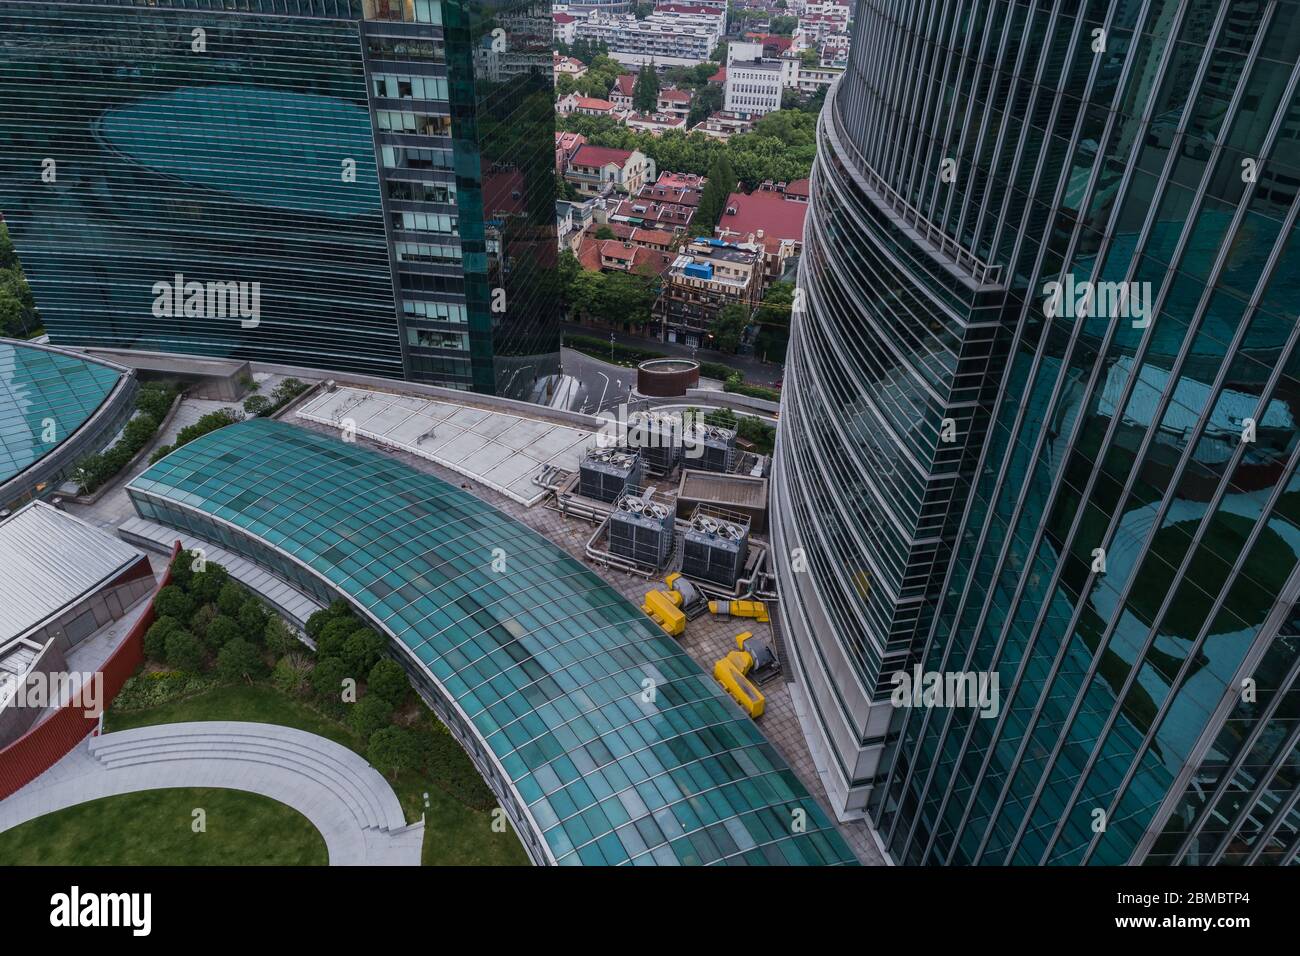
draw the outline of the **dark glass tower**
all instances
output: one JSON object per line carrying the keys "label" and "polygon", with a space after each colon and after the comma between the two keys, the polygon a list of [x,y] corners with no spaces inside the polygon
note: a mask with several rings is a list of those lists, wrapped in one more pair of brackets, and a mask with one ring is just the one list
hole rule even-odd
{"label": "dark glass tower", "polygon": [[[116,0],[52,3],[0,0],[0,204],[55,343],[191,353],[398,377],[526,398],[558,367],[559,318],[555,294],[552,162],[521,145],[551,141],[549,4],[372,0],[165,0],[147,4]],[[221,307],[221,295],[189,296],[211,283],[240,289],[242,310]],[[500,123],[517,138],[506,143],[487,135]]]}
{"label": "dark glass tower", "polygon": [[[1300,10],[1296,3],[1221,0],[942,4],[861,0],[849,69],[824,107],[786,383],[772,510],[784,616],[809,739],[837,810],[866,814],[897,863],[1294,863],[1300,845],[1300,619],[1300,482],[1296,420],[1300,413],[1300,237],[1295,226],[1300,173]],[[916,667],[924,673],[997,676],[997,708],[893,705],[895,674]]]}

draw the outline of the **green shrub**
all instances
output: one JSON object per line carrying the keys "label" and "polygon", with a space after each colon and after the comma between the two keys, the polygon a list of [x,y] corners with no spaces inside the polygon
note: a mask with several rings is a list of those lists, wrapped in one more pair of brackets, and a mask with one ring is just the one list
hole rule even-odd
{"label": "green shrub", "polygon": [[223,614],[232,618],[237,618],[247,599],[247,594],[244,588],[233,580],[229,580],[221,587],[216,603],[218,610]]}
{"label": "green shrub", "polygon": [[298,697],[304,696],[311,690],[310,677],[314,668],[310,659],[303,654],[289,653],[279,658],[272,671],[271,680],[274,686],[282,692]]}
{"label": "green shrub", "polygon": [[189,622],[189,629],[202,640],[206,640],[209,627],[218,614],[217,610],[213,604],[204,604],[196,609]]}
{"label": "green shrub", "polygon": [[446,791],[471,808],[486,811],[497,805],[497,799],[480,775],[469,757],[445,728],[434,722],[434,726],[423,734],[426,750],[426,769]]}
{"label": "green shrub", "polygon": [[269,398],[259,395],[254,395],[244,400],[242,404],[243,409],[246,414],[251,417],[256,417],[263,414],[272,407],[272,402]]}
{"label": "green shrub", "polygon": [[161,422],[169,412],[180,390],[175,385],[168,383],[145,383],[140,386],[135,403],[138,409],[152,416],[157,422]]}
{"label": "green shrub", "polygon": [[188,590],[199,604],[216,603],[222,589],[230,577],[228,571],[219,564],[210,561],[205,564],[203,571],[194,573]]}
{"label": "green shrub", "polygon": [[237,619],[243,634],[247,639],[255,643],[261,643],[269,615],[267,611],[259,601],[250,597],[239,611]]}
{"label": "green shrub", "polygon": [[324,627],[335,619],[335,615],[333,615],[329,609],[324,609],[311,614],[305,623],[305,629],[308,636],[314,640],[318,639]]}
{"label": "green shrub", "polygon": [[711,361],[703,361],[699,363],[701,376],[725,382],[734,377],[739,377],[743,382],[743,373],[739,370],[725,364]]}
{"label": "green shrub", "polygon": [[747,385],[729,380],[724,385],[724,391],[779,403],[781,395],[776,389],[753,385]]}
{"label": "green shrub", "polygon": [[193,634],[184,630],[175,630],[166,637],[166,661],[169,666],[177,670],[198,674],[204,669],[204,654],[202,646]]}
{"label": "green shrub", "polygon": [[263,640],[269,651],[278,657],[285,654],[306,652],[305,647],[289,625],[278,615],[270,614],[263,630]]}
{"label": "green shrub", "polygon": [[195,556],[193,552],[182,549],[169,564],[171,576],[170,583],[179,587],[188,592],[191,586],[193,574],[192,566]]}
{"label": "green shrub", "polygon": [[191,597],[179,586],[171,584],[160,590],[154,601],[154,609],[159,616],[171,617],[179,621],[189,621],[194,611],[194,603]]}
{"label": "green shrub", "polygon": [[317,662],[309,677],[313,693],[319,702],[325,705],[340,705],[342,700],[342,682],[348,675],[346,665],[339,658],[327,658]]}
{"label": "green shrub", "polygon": [[612,346],[608,340],[592,336],[566,334],[563,341],[565,346],[603,360],[609,363],[612,353],[614,363],[627,367],[631,367],[650,359],[667,357],[664,353],[617,343]]}
{"label": "green shrub", "polygon": [[208,689],[214,684],[211,678],[189,672],[170,671],[139,674],[128,679],[113,701],[113,710],[125,712],[149,709],[183,697],[191,696]]}
{"label": "green shrub", "polygon": [[411,687],[408,675],[396,661],[386,658],[375,663],[369,673],[367,681],[367,695],[377,696],[387,701],[395,708],[400,707],[405,700]]}
{"label": "green shrub", "polygon": [[159,616],[146,632],[143,641],[144,656],[151,661],[162,663],[166,661],[166,639],[173,632],[181,629],[181,622],[175,618],[167,616]]}
{"label": "green shrub", "polygon": [[400,771],[412,771],[420,769],[426,752],[416,734],[409,730],[394,726],[386,726],[377,730],[370,736],[366,756],[371,765],[394,780]]}
{"label": "green shrub", "polygon": [[374,695],[368,694],[348,709],[348,724],[364,739],[369,739],[371,735],[382,728],[390,725],[394,707],[386,700]]}
{"label": "green shrub", "polygon": [[233,618],[219,613],[212,620],[207,629],[205,636],[205,642],[210,649],[217,651],[229,642],[242,638],[243,634],[237,621]]}
{"label": "green shrub", "polygon": [[148,460],[151,465],[156,463],[174,450],[174,445],[162,445],[157,448],[150,456]]}
{"label": "green shrub", "polygon": [[[317,639],[317,653],[319,657],[345,658],[345,647],[347,639],[353,632],[361,628],[361,623],[353,617],[349,616],[335,619],[325,625]],[[365,671],[350,671],[354,676],[358,676]]]}
{"label": "green shrub", "polygon": [[223,645],[217,655],[216,670],[219,677],[227,681],[248,680],[256,679],[265,673],[265,666],[257,647],[243,638],[236,637]]}
{"label": "green shrub", "polygon": [[222,408],[202,416],[194,423],[181,429],[178,434],[174,447],[179,447],[195,439],[226,426],[242,421],[244,417],[242,412],[234,409]]}
{"label": "green shrub", "polygon": [[383,655],[386,645],[384,638],[372,629],[362,627],[348,636],[344,645],[342,657],[351,674],[358,675],[368,674]]}

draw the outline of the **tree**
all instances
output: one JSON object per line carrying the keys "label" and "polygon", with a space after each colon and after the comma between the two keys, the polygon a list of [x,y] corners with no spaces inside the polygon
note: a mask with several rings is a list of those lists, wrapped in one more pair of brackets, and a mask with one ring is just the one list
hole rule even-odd
{"label": "tree", "polygon": [[179,586],[170,584],[160,590],[154,601],[154,610],[160,616],[170,617],[180,621],[188,621],[193,613],[194,609],[194,601]]}
{"label": "tree", "polygon": [[269,614],[259,601],[249,598],[240,610],[237,618],[241,631],[245,637],[254,643],[260,643],[267,625]]}
{"label": "tree", "polygon": [[393,712],[393,706],[385,700],[373,694],[367,694],[351,707],[348,716],[348,722],[357,733],[365,739],[390,724]]}
{"label": "tree", "polygon": [[718,157],[711,166],[708,176],[708,180],[701,192],[700,201],[692,225],[692,232],[705,235],[711,235],[725,209],[729,195],[736,189],[737,176],[729,158],[725,154]]}
{"label": "tree", "polygon": [[342,699],[343,680],[348,677],[346,665],[339,658],[327,658],[317,662],[310,675],[309,679],[313,692],[321,702],[331,704],[340,704]]}
{"label": "tree", "polygon": [[221,588],[216,602],[218,610],[223,614],[233,618],[237,617],[247,598],[244,588],[235,581],[227,581]]}
{"label": "tree", "polygon": [[640,68],[633,92],[633,106],[636,111],[646,115],[655,112],[660,90],[660,83],[655,69],[647,63]]}
{"label": "tree", "polygon": [[170,634],[181,629],[181,622],[174,618],[166,616],[159,616],[146,632],[143,642],[144,653],[147,659],[161,663],[166,661],[166,641]]}
{"label": "tree", "polygon": [[218,653],[216,668],[218,674],[223,680],[234,681],[242,679],[251,680],[262,675],[266,667],[256,647],[244,638],[236,638],[223,645]]}
{"label": "tree", "polygon": [[278,656],[292,653],[301,650],[303,646],[294,632],[279,615],[272,614],[268,616],[263,632],[263,641],[270,652]]}
{"label": "tree", "polygon": [[201,673],[205,659],[203,649],[198,640],[192,633],[184,630],[175,630],[166,637],[166,661],[169,666],[177,670],[193,673]]}
{"label": "tree", "polygon": [[416,770],[420,767],[422,758],[422,749],[416,736],[412,731],[396,726],[381,727],[371,735],[366,753],[368,762],[391,779],[396,779],[398,772]]}
{"label": "tree", "polygon": [[274,686],[282,692],[296,696],[303,696],[310,688],[310,676],[312,672],[312,663],[304,654],[288,653],[281,657],[276,663],[272,671],[271,680]]}
{"label": "tree", "polygon": [[759,328],[756,343],[758,351],[768,360],[783,361],[787,346],[795,292],[794,282],[777,280],[769,285],[754,319]]}
{"label": "tree", "polygon": [[215,603],[222,588],[229,578],[229,574],[223,566],[212,562],[206,562],[203,571],[194,573],[189,589],[196,602],[202,604]]}
{"label": "tree", "polygon": [[611,227],[607,224],[600,224],[594,233],[594,238],[602,240],[608,240],[616,238],[615,234]]}
{"label": "tree", "polygon": [[783,36],[792,36],[795,30],[798,26],[798,18],[793,16],[781,15],[770,18],[768,32],[772,34]]}
{"label": "tree", "polygon": [[361,627],[360,622],[349,616],[342,618],[338,618],[328,623],[322,630],[317,640],[317,653],[320,658],[335,658],[344,659],[347,638],[355,631]]}
{"label": "tree", "polygon": [[709,116],[723,108],[724,102],[724,90],[720,85],[706,84],[695,92],[687,122],[688,127],[693,127],[706,120]]}
{"label": "tree", "polygon": [[383,655],[386,645],[384,638],[372,629],[363,627],[353,632],[346,640],[341,657],[349,668],[350,673],[357,675],[368,674]]}
{"label": "tree", "polygon": [[388,701],[395,708],[399,707],[405,700],[410,690],[410,681],[404,669],[396,661],[386,658],[378,661],[370,671],[367,682],[367,693]]}
{"label": "tree", "polygon": [[709,326],[709,330],[713,337],[714,346],[720,350],[734,352],[740,345],[744,331],[749,322],[749,312],[746,306],[739,303],[730,303],[722,308]]}
{"label": "tree", "polygon": [[236,619],[225,615],[218,614],[208,626],[205,636],[205,641],[209,648],[216,651],[233,641],[241,638],[243,633]]}
{"label": "tree", "polygon": [[246,414],[252,417],[257,417],[272,407],[272,403],[270,399],[261,395],[253,395],[244,401],[242,406]]}

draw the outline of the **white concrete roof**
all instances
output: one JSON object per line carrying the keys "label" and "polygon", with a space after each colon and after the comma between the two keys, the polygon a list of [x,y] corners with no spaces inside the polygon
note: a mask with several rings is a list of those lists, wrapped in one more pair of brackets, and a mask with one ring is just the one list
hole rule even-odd
{"label": "white concrete roof", "polygon": [[36,499],[0,522],[0,619],[0,644],[22,635],[136,561],[143,553],[108,533],[45,502]]}
{"label": "white concrete roof", "polygon": [[431,460],[530,507],[542,499],[546,491],[531,480],[547,465],[576,472],[585,450],[596,442],[596,432],[512,414],[416,396],[382,392],[342,385],[333,392],[322,392],[295,411],[300,418],[343,429],[349,420],[358,435]]}

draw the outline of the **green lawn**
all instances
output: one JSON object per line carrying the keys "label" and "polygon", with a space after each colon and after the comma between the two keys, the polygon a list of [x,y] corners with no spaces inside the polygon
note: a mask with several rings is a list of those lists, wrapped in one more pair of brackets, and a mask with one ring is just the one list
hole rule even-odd
{"label": "green lawn", "polygon": [[[403,773],[392,784],[410,823],[418,820],[423,812],[426,822],[422,860],[425,865],[525,865],[529,862],[516,836],[508,826],[505,833],[492,832],[492,815],[470,808],[441,789],[433,778]],[[326,737],[365,755],[361,739],[347,726],[287,696],[267,684],[223,685],[191,698],[171,702],[143,711],[124,713],[111,709],[106,713],[106,731],[184,721],[231,720],[272,723],[288,726]]]}
{"label": "green lawn", "polygon": [[[100,799],[58,811],[0,833],[0,860],[6,865],[98,866],[103,865],[269,865],[282,866],[327,865],[326,843],[311,823],[296,810],[263,796],[234,790],[203,788],[181,788],[134,793]],[[194,833],[194,810],[201,808],[205,814],[205,832]]]}

